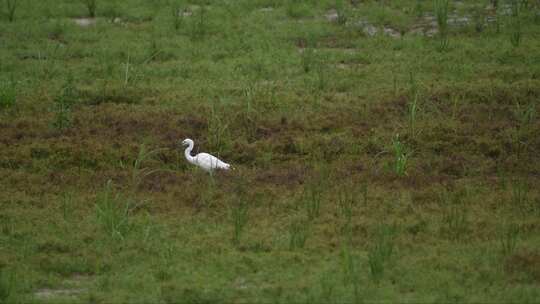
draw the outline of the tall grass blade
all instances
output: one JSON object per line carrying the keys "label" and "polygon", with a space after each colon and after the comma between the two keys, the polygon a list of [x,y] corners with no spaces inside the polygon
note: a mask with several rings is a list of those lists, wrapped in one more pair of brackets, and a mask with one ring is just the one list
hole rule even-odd
{"label": "tall grass blade", "polygon": [[130,207],[131,205],[129,201],[123,202],[119,195],[113,193],[112,182],[109,180],[104,190],[98,194],[95,204],[95,212],[97,221],[108,236],[115,239],[123,240],[131,228],[130,217],[131,210]]}
{"label": "tall grass blade", "polygon": [[519,240],[520,230],[520,226],[516,224],[506,224],[502,229],[499,235],[500,246],[501,250],[501,254],[505,257],[509,256],[515,252]]}
{"label": "tall grass blade", "polygon": [[301,219],[297,219],[290,224],[289,229],[289,249],[291,250],[300,249],[304,247],[306,242],[308,238],[309,228],[309,222]]}
{"label": "tall grass blade", "polygon": [[368,253],[368,261],[370,273],[372,280],[376,282],[380,281],[384,274],[387,262],[391,259],[395,246],[395,240],[396,228],[392,226],[383,225],[378,229],[375,240],[370,249]]}
{"label": "tall grass blade", "polygon": [[15,20],[15,14],[18,4],[18,0],[5,0],[7,11],[8,17],[8,21],[10,22],[14,22]]}
{"label": "tall grass blade", "polygon": [[248,206],[247,202],[242,199],[235,204],[234,204],[231,210],[231,218],[233,225],[233,236],[232,241],[234,245],[238,246],[240,243],[240,239],[243,231],[248,221]]}
{"label": "tall grass blade", "polygon": [[434,4],[435,14],[439,31],[439,40],[438,51],[444,51],[448,48],[449,44],[448,33],[448,18],[449,4],[449,0],[434,0]]}
{"label": "tall grass blade", "polygon": [[94,18],[96,15],[97,4],[97,0],[82,0],[86,7],[88,11],[88,15],[90,18]]}

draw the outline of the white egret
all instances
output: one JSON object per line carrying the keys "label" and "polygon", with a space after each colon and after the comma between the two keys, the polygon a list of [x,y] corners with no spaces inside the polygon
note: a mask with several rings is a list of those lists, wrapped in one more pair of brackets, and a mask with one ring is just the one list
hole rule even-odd
{"label": "white egret", "polygon": [[194,146],[194,141],[190,139],[186,139],[182,141],[182,145],[187,146],[185,150],[185,156],[188,161],[189,162],[201,168],[210,173],[217,169],[223,170],[227,170],[231,169],[231,165],[222,161],[216,157],[207,153],[200,153],[194,156],[191,156],[191,152]]}

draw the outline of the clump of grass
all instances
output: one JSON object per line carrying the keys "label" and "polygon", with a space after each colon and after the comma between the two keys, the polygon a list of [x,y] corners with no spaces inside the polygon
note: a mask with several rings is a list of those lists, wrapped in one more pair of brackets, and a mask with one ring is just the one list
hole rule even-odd
{"label": "clump of grass", "polygon": [[55,113],[53,124],[52,122],[53,127],[60,130],[64,130],[72,126],[72,116],[71,107],[61,98],[55,98],[53,108],[54,115]]}
{"label": "clump of grass", "polygon": [[338,205],[339,207],[340,213],[346,223],[346,226],[350,226],[351,221],[353,212],[353,208],[356,204],[356,200],[354,192],[345,190],[345,191],[340,192],[338,197],[339,201]]}
{"label": "clump of grass", "polygon": [[319,217],[320,213],[321,196],[321,190],[316,188],[310,188],[303,194],[305,198],[303,198],[307,214],[309,219],[312,220],[318,217]]}
{"label": "clump of grass", "polygon": [[324,165],[320,165],[316,169],[314,174],[312,178],[306,182],[302,193],[301,200],[305,208],[308,220],[313,220],[320,216],[321,203],[323,199],[323,189],[326,189],[328,186],[329,173],[328,166]]}
{"label": "clump of grass", "polygon": [[448,20],[449,0],[434,0],[434,4],[435,14],[439,31],[439,45],[438,47],[439,51],[444,51],[448,48],[449,44],[448,31]]}
{"label": "clump of grass", "polygon": [[393,138],[392,145],[394,156],[394,163],[393,167],[394,171],[398,176],[402,176],[406,175],[407,165],[408,167],[408,161],[410,154],[407,150],[405,145],[401,142],[399,138],[399,133]]}
{"label": "clump of grass", "polygon": [[328,67],[326,66],[324,58],[321,55],[318,59],[318,61],[315,69],[317,77],[317,89],[321,91],[325,90],[328,84]]}
{"label": "clump of grass", "polygon": [[[256,108],[255,103],[256,98],[258,89],[256,85],[254,84],[250,84],[248,85],[242,89],[242,94],[246,101],[246,106],[245,110],[246,114],[246,118],[251,122],[255,117],[258,113],[255,109]],[[252,131],[253,127],[251,124],[249,127],[250,131]]]}
{"label": "clump of grass", "polygon": [[0,214],[0,235],[5,235],[3,236],[10,237],[14,232],[14,227],[13,220],[10,218],[6,216],[1,216]]}
{"label": "clump of grass", "polygon": [[287,0],[286,7],[286,12],[288,16],[294,19],[298,19],[308,17],[311,15],[311,11],[304,1],[298,0]]}
{"label": "clump of grass", "polygon": [[518,158],[521,156],[522,149],[526,146],[528,138],[530,134],[530,128],[533,123],[535,119],[536,113],[536,108],[534,103],[530,103],[526,105],[523,105],[517,102],[513,112],[518,124],[511,136],[515,146]]}
{"label": "clump of grass", "polygon": [[332,299],[332,295],[334,294],[335,286],[334,282],[331,277],[327,276],[322,276],[320,279],[320,283],[321,297],[323,301],[323,302],[330,303]]}
{"label": "clump of grass", "polygon": [[119,194],[113,194],[112,181],[109,180],[105,188],[96,198],[95,207],[96,221],[102,228],[107,235],[115,239],[123,240],[130,230],[131,229],[130,218],[131,209],[129,201],[124,201]]}
{"label": "clump of grass", "polygon": [[156,35],[152,35],[147,51],[147,58],[144,62],[144,64],[155,60],[159,58],[158,57],[162,52],[162,51],[158,42],[158,39],[154,36]]}
{"label": "clump of grass", "polygon": [[136,158],[133,163],[130,169],[131,171],[131,187],[132,191],[135,191],[145,177],[157,172],[161,169],[153,169],[142,166],[144,162],[150,159],[160,152],[165,149],[160,149],[148,150],[145,144],[141,144]]}
{"label": "clump of grass", "polygon": [[512,181],[511,186],[512,190],[511,199],[512,206],[518,210],[520,210],[524,215],[534,210],[534,205],[532,204],[532,200],[529,195],[530,193],[530,189],[528,183],[523,179],[517,178]]}
{"label": "clump of grass", "polygon": [[218,112],[215,105],[213,105],[208,119],[208,143],[209,147],[212,151],[216,151],[218,154],[228,147],[229,139],[229,125],[224,119]]}
{"label": "clump of grass", "polygon": [[414,136],[416,133],[416,124],[418,108],[418,95],[414,95],[413,99],[409,102],[408,107],[409,121],[411,133]]}
{"label": "clump of grass", "polygon": [[296,219],[290,224],[289,229],[289,249],[291,250],[300,249],[304,247],[309,235],[309,221],[302,219]]}
{"label": "clump of grass", "polygon": [[384,274],[386,265],[392,256],[395,246],[395,241],[396,227],[386,225],[382,225],[378,230],[375,240],[368,253],[368,261],[370,273],[372,280],[376,282],[380,281]]}
{"label": "clump of grass", "polygon": [[121,13],[116,2],[117,1],[109,1],[105,7],[103,9],[101,15],[109,20],[109,22],[113,23],[117,22],[118,18],[120,17]]}
{"label": "clump of grass", "polygon": [[65,83],[62,88],[60,94],[58,94],[54,100],[52,110],[55,114],[53,123],[52,124],[56,129],[63,130],[71,127],[72,123],[72,107],[75,102],[76,94],[73,77],[70,75]]}
{"label": "clump of grass", "polygon": [[521,12],[521,7],[524,1],[520,0],[510,0],[511,13],[510,26],[510,42],[514,47],[518,47],[520,44],[522,39]]}
{"label": "clump of grass", "polygon": [[314,35],[310,33],[307,33],[302,40],[303,44],[303,48],[302,48],[300,53],[301,57],[301,65],[304,72],[308,73],[315,68],[319,62],[316,51],[317,44],[316,39]]}
{"label": "clump of grass", "polygon": [[131,53],[128,51],[126,58],[126,60],[124,72],[124,87],[127,87],[130,79],[130,61]]}
{"label": "clump of grass", "polygon": [[207,11],[204,5],[201,5],[199,9],[195,11],[191,17],[191,21],[189,24],[189,35],[192,40],[201,40],[207,35],[208,31]]}
{"label": "clump of grass", "polygon": [[505,257],[509,256],[514,253],[517,246],[518,240],[519,242],[520,229],[519,225],[515,224],[509,224],[502,227],[499,237],[500,244],[501,250],[501,254]]}
{"label": "clump of grass", "polygon": [[462,98],[459,94],[455,94],[451,96],[452,108],[452,121],[456,122],[455,121],[457,120],[457,116],[459,112],[459,106],[462,100]]}
{"label": "clump of grass", "polygon": [[202,186],[199,192],[200,193],[199,198],[200,207],[213,208],[217,202],[215,198],[216,191],[216,181],[213,172],[210,172],[210,176],[203,175],[199,174],[198,180],[200,181]]}
{"label": "clump of grass", "polygon": [[359,275],[357,270],[354,256],[351,248],[348,244],[344,244],[341,251],[342,265],[343,276],[344,284],[348,284],[355,283],[357,280]]}
{"label": "clump of grass", "polygon": [[302,68],[305,73],[307,73],[312,69],[316,62],[315,49],[309,46],[301,50],[301,62]]}
{"label": "clump of grass", "polygon": [[315,76],[313,80],[313,85],[314,89],[320,91],[324,90],[327,86],[328,82],[328,68],[326,64],[327,59],[325,55],[321,53],[316,51],[316,40],[314,36],[310,33],[305,40],[305,44],[303,49],[301,49],[301,64],[302,68],[305,73],[314,72]]}
{"label": "clump of grass", "polygon": [[88,12],[88,16],[92,18],[94,18],[96,15],[97,4],[97,0],[82,0],[83,3],[86,7]]}
{"label": "clump of grass", "polygon": [[346,244],[342,247],[341,255],[342,259],[342,266],[344,277],[343,277],[345,285],[352,285],[354,299],[354,303],[359,303],[360,297],[360,275],[359,270],[357,266],[357,260],[354,255],[350,246]]}
{"label": "clump of grass", "polygon": [[411,134],[414,137],[416,133],[416,125],[418,109],[419,92],[418,87],[415,76],[411,71],[409,79],[409,101],[408,105],[409,127]]}
{"label": "clump of grass", "polygon": [[498,165],[496,175],[497,173],[497,179],[499,182],[500,188],[506,191],[507,189],[507,174],[504,169],[501,165]]}
{"label": "clump of grass", "polygon": [[322,198],[323,181],[322,179],[318,179],[313,181],[308,182],[303,191],[301,199],[305,208],[308,218],[312,220],[319,217]]}
{"label": "clump of grass", "polygon": [[495,8],[495,17],[493,26],[496,34],[500,34],[501,30],[500,14],[499,12],[498,5],[497,3],[497,7],[493,7]]}
{"label": "clump of grass", "polygon": [[73,192],[66,192],[61,195],[61,202],[60,200],[62,214],[64,221],[67,221],[73,212],[73,208],[74,196]]}
{"label": "clump of grass", "polygon": [[64,36],[66,29],[66,24],[60,20],[56,20],[54,24],[50,29],[48,33],[48,37],[53,40],[62,41],[64,40]]}
{"label": "clump of grass", "polygon": [[13,107],[14,106],[16,102],[17,94],[16,82],[12,80],[7,80],[9,81],[1,81],[0,84],[0,109],[4,109]]}
{"label": "clump of grass", "polygon": [[484,5],[474,5],[472,9],[472,16],[475,32],[480,33],[484,31],[484,24],[485,16],[486,12],[483,6]]}
{"label": "clump of grass", "polygon": [[520,179],[514,179],[512,183],[512,204],[516,206],[520,206],[524,205],[527,201],[528,200],[528,196],[529,188],[526,182]]}
{"label": "clump of grass", "polygon": [[416,17],[420,18],[421,17],[424,15],[424,10],[423,1],[421,0],[416,0],[416,1],[415,5],[414,10]]}
{"label": "clump of grass", "polygon": [[522,138],[527,134],[536,116],[536,108],[535,104],[531,102],[530,104],[524,105],[517,103],[514,109],[514,115],[518,122],[518,127],[519,137]]}
{"label": "clump of grass", "polygon": [[466,229],[467,222],[466,213],[463,205],[453,205],[447,208],[449,209],[445,212],[444,221],[447,227],[447,230],[452,240],[456,240],[460,239],[463,234],[465,233]]}
{"label": "clump of grass", "polygon": [[158,261],[156,269],[154,276],[157,280],[162,282],[165,281],[170,280],[172,276],[170,272],[171,266],[173,262],[174,254],[176,252],[175,248],[173,244],[167,242],[163,242],[158,245],[159,250],[158,253]]}
{"label": "clump of grass", "polygon": [[[352,240],[352,218],[355,206],[358,204],[358,192],[355,188],[355,185],[351,183],[351,184],[343,186],[339,191],[338,198],[338,204],[339,212],[344,222],[341,228],[341,232],[349,244]],[[368,202],[367,201],[367,184],[363,184],[361,188],[364,198],[364,203]]]}
{"label": "clump of grass", "polygon": [[171,12],[173,28],[177,31],[181,28],[184,22],[181,3],[177,2],[172,2],[171,5]]}
{"label": "clump of grass", "polygon": [[61,93],[60,98],[63,99],[63,102],[71,106],[71,105],[75,104],[78,94],[77,89],[75,85],[75,80],[72,74],[68,74],[66,80],[61,89]]}
{"label": "clump of grass", "polygon": [[241,199],[233,205],[230,213],[233,226],[233,234],[232,241],[235,246],[239,245],[241,236],[248,221],[248,205],[246,201]]}
{"label": "clump of grass", "polygon": [[0,267],[0,303],[9,303],[13,301],[14,300],[15,290],[15,276],[10,272],[9,272],[4,268]]}
{"label": "clump of grass", "polygon": [[162,282],[170,280],[172,277],[172,276],[169,271],[169,265],[165,265],[161,264],[156,268],[159,268],[155,271],[154,276],[158,282]]}
{"label": "clump of grass", "polygon": [[162,40],[157,32],[154,31],[150,37],[148,46],[147,51],[147,55],[146,59],[141,64],[146,64],[150,62],[159,61],[165,61],[174,58],[174,54],[164,51]]}
{"label": "clump of grass", "polygon": [[336,0],[335,6],[337,13],[338,17],[337,19],[337,23],[341,25],[345,25],[348,19],[347,10],[346,8],[343,0]]}
{"label": "clump of grass", "polygon": [[441,195],[440,200],[442,204],[443,212],[443,228],[440,230],[452,240],[456,241],[461,239],[467,231],[468,222],[467,219],[467,208],[466,203],[464,200],[464,192],[458,192],[452,193],[445,191]]}
{"label": "clump of grass", "polygon": [[15,14],[18,4],[18,0],[5,0],[7,12],[7,14],[9,22],[14,22],[15,20]]}

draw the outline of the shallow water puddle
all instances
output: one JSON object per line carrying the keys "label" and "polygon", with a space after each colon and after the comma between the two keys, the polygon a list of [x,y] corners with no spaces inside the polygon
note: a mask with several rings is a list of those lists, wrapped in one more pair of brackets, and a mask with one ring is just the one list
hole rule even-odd
{"label": "shallow water puddle", "polygon": [[82,18],[73,18],[73,21],[78,25],[82,27],[86,27],[91,26],[96,24],[96,19],[94,18],[80,17]]}
{"label": "shallow water puddle", "polygon": [[203,7],[199,6],[200,5],[189,5],[185,7],[178,9],[178,11],[176,13],[178,17],[189,17],[193,16],[194,13],[200,11],[202,7],[204,10],[210,10],[213,8],[209,5],[207,5]]}
{"label": "shallow water puddle", "polygon": [[338,18],[339,20],[339,15],[337,11],[338,10],[332,9],[328,11],[327,11],[325,15],[326,20],[329,22],[337,22]]}
{"label": "shallow water puddle", "polygon": [[88,288],[84,287],[91,279],[91,277],[84,275],[76,275],[63,280],[63,287],[57,288],[41,288],[34,292],[34,297],[40,299],[44,300],[48,300],[56,298],[74,298],[79,296],[87,292]]}
{"label": "shallow water puddle", "polygon": [[34,294],[34,296],[39,299],[47,300],[47,299],[71,297],[76,297],[81,294],[87,291],[87,289],[78,288],[76,289],[54,289],[45,288],[37,290]]}
{"label": "shallow water puddle", "polygon": [[357,21],[356,25],[361,28],[362,32],[366,35],[370,37],[372,37],[380,33],[381,33],[390,37],[395,38],[399,38],[401,37],[401,33],[395,29],[390,27],[385,26],[381,28],[377,27],[374,25],[366,21],[362,20],[358,22]]}
{"label": "shallow water puddle", "polygon": [[384,26],[383,31],[384,34],[393,38],[401,38],[401,33],[394,29],[389,27],[385,27]]}
{"label": "shallow water puddle", "polygon": [[[367,36],[372,37],[381,34],[398,39],[404,34],[421,35],[429,37],[432,37],[439,33],[439,28],[436,17],[432,14],[428,13],[418,19],[407,31],[403,33],[394,28],[387,26],[377,26],[364,19],[348,21],[346,25],[355,27],[362,31]],[[457,28],[469,26],[473,23],[473,17],[466,15],[448,14],[447,24],[452,27]],[[482,23],[487,24],[492,23],[497,21],[497,16],[492,14],[487,14],[481,18],[483,18]],[[337,17],[337,12],[334,10],[330,10],[325,14],[325,18],[329,21],[333,22]],[[506,9],[502,9],[500,13],[503,15],[507,14]],[[486,11],[490,12],[490,9],[486,7]]]}

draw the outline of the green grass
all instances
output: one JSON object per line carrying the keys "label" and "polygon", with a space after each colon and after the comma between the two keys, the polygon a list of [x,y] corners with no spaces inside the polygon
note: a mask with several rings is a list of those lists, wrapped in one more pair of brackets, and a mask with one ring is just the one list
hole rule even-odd
{"label": "green grass", "polygon": [[0,85],[0,108],[4,109],[13,107],[16,103],[17,97],[17,90],[16,83],[12,80],[4,80]]}
{"label": "green grass", "polygon": [[239,245],[241,236],[248,222],[249,217],[248,210],[249,206],[247,202],[241,200],[233,205],[231,208],[231,221],[233,225],[233,234],[232,241],[235,245]]}
{"label": "green grass", "polygon": [[[404,143],[400,141],[398,133],[392,140],[392,145],[394,157],[393,171],[399,176],[403,176],[406,175],[406,171],[408,166],[409,155],[412,154],[407,149]],[[411,116],[413,115],[415,114],[411,114]]]}
{"label": "green grass", "polygon": [[[496,10],[470,1],[299,1],[295,0],[183,1],[2,1],[0,13],[0,253],[0,302],[5,303],[287,303],[430,302],[514,303],[535,302],[540,298],[540,191],[540,122],[538,115],[540,92],[540,8],[535,1],[497,2]],[[236,170],[209,175],[186,162],[178,142],[188,137],[196,140],[195,152],[209,152],[232,164]],[[379,31],[371,37],[363,30],[367,23]],[[453,19],[468,16],[466,24],[456,24]],[[423,35],[436,27],[444,28],[432,36]],[[335,10],[338,20],[328,21],[327,15]],[[391,37],[384,30],[399,32],[402,37]],[[92,24],[81,27],[81,19]]]}
{"label": "green grass", "polygon": [[9,21],[11,22],[15,21],[15,14],[17,10],[18,2],[18,0],[6,0],[5,3],[5,7],[7,12],[6,14]]}
{"label": "green grass", "polygon": [[88,15],[90,18],[94,18],[96,16],[96,12],[98,1],[96,0],[82,0],[88,11]]}
{"label": "green grass", "polygon": [[392,258],[392,254],[394,250],[394,240],[395,228],[393,227],[381,226],[379,230],[373,244],[368,252],[368,261],[370,273],[372,280],[378,283],[382,278],[387,267],[388,261]]}
{"label": "green grass", "polygon": [[448,22],[449,0],[434,0],[434,6],[436,19],[438,27],[439,35],[439,44],[438,48],[441,52],[447,49],[449,45],[448,30]]}

